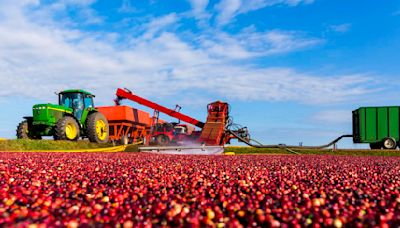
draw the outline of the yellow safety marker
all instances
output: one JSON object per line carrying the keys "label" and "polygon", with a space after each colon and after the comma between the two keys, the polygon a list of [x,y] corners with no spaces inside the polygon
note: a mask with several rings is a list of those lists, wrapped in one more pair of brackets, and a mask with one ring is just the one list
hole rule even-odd
{"label": "yellow safety marker", "polygon": [[73,113],[71,111],[63,110],[64,109],[59,109],[51,107],[47,107],[47,109],[55,110],[56,111],[65,112],[71,114]]}
{"label": "yellow safety marker", "polygon": [[224,155],[232,155],[230,156],[235,155],[236,155],[235,152],[224,152]]}

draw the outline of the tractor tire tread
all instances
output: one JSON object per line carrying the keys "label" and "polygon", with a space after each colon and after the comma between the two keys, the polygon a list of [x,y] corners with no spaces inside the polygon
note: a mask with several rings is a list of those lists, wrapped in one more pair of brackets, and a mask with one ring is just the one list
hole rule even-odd
{"label": "tractor tire tread", "polygon": [[160,146],[168,146],[170,143],[170,141],[168,137],[164,135],[158,135],[156,138],[156,144]]}
{"label": "tractor tire tread", "polygon": [[25,120],[20,123],[19,124],[17,128],[16,135],[18,139],[30,139],[30,138],[27,132],[28,128],[28,122],[29,121]]}

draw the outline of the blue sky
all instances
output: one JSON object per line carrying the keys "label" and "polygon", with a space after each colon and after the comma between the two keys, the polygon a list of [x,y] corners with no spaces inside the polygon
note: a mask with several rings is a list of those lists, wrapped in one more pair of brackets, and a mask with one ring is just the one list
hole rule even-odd
{"label": "blue sky", "polygon": [[[400,68],[398,63],[400,46],[400,1],[386,1],[380,4],[375,1],[321,0],[184,0],[180,1],[130,0],[115,1],[91,0],[24,0],[20,1],[0,0],[0,103],[3,108],[0,114],[0,137],[14,138],[15,128],[22,116],[30,115],[32,104],[57,101],[54,92],[69,88],[82,88],[96,93],[97,105],[111,105],[117,87],[127,87],[136,93],[170,107],[180,104],[183,112],[202,120],[206,117],[206,104],[215,100],[228,101],[232,107],[232,115],[236,122],[249,127],[253,137],[266,143],[311,144],[321,144],[338,135],[351,133],[351,111],[364,105],[398,105],[400,81],[398,75]],[[362,146],[346,141],[341,146],[358,148]]]}

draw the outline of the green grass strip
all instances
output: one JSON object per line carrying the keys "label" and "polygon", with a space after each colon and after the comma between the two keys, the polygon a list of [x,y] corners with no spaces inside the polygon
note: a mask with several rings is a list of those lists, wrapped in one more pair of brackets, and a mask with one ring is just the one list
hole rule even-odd
{"label": "green grass strip", "polygon": [[40,151],[63,150],[70,150],[89,149],[93,149],[104,148],[114,146],[111,144],[102,144],[92,143],[88,141],[79,141],[75,142],[67,141],[42,140],[33,140],[20,139],[16,140],[6,140],[0,141],[0,151],[4,152],[11,151]]}

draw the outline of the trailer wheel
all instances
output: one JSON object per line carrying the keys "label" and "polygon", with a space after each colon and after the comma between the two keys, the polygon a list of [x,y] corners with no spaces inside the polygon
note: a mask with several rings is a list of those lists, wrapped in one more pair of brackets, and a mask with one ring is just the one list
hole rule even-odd
{"label": "trailer wheel", "polygon": [[383,145],[384,149],[392,149],[390,150],[396,149],[397,145],[396,139],[395,141],[393,138],[385,138],[383,141]]}
{"label": "trailer wheel", "polygon": [[128,136],[125,135],[121,137],[120,142],[121,145],[128,145],[129,144],[129,140]]}
{"label": "trailer wheel", "polygon": [[164,146],[166,146],[170,144],[170,141],[168,137],[164,135],[159,135],[155,138],[157,139],[155,140],[157,145]]}

